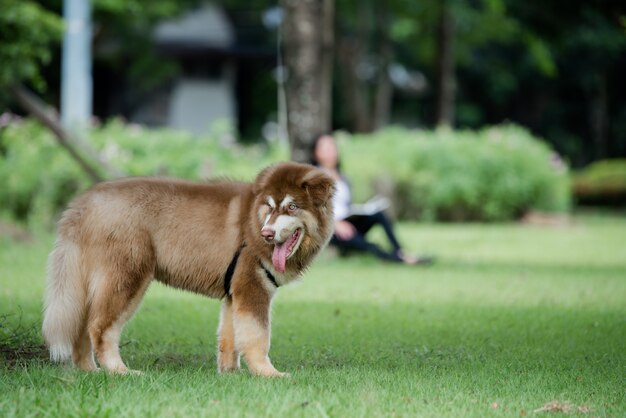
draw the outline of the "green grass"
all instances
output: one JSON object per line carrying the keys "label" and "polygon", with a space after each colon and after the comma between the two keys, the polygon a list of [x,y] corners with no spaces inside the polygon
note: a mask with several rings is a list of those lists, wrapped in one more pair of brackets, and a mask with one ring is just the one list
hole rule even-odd
{"label": "green grass", "polygon": [[[31,244],[0,243],[0,346],[6,358],[0,362],[0,416],[207,416],[328,417],[430,416],[435,417],[557,415],[561,413],[533,413],[550,401],[568,402],[574,409],[571,415],[626,416],[626,217],[585,215],[577,217],[571,226],[552,228],[515,225],[399,225],[400,238],[414,251],[436,254],[440,260],[430,268],[390,266],[368,257],[336,259],[324,254],[300,283],[281,289],[274,303],[272,359],[277,369],[293,373],[290,379],[266,380],[243,373],[221,376],[216,373],[214,348],[219,302],[153,284],[141,308],[124,332],[122,354],[130,367],[145,371],[142,376],[114,376],[103,373],[88,374],[48,363],[40,349],[40,314],[46,256],[53,238],[45,235]],[[11,350],[26,346],[16,360]]]}

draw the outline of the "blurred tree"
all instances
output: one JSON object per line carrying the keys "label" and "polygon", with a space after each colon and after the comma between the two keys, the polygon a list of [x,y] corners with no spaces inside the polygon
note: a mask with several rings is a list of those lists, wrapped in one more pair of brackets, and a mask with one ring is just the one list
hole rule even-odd
{"label": "blurred tree", "polygon": [[[426,0],[422,1],[400,0],[377,2],[370,0],[345,0],[337,4],[337,45],[339,82],[337,90],[339,100],[346,105],[338,109],[337,123],[355,131],[368,131],[376,128],[374,104],[386,67],[386,56],[406,67],[419,69],[432,81],[431,88],[419,99],[392,93],[395,120],[411,125],[435,125],[441,123],[472,128],[509,119],[525,125],[549,140],[575,164],[582,164],[593,159],[626,154],[626,141],[622,140],[626,127],[626,79],[622,76],[626,68],[626,4],[617,0],[537,3],[524,0]],[[390,40],[391,52],[383,48],[385,37]],[[375,23],[385,16],[387,23],[381,26]]]}
{"label": "blurred tree", "polygon": [[437,28],[436,87],[437,104],[436,111],[436,125],[451,127],[454,122],[455,95],[456,83],[454,46],[455,42],[455,22],[450,5],[450,0],[441,0],[439,4]]}
{"label": "blurred tree", "polygon": [[46,126],[54,132],[60,143],[72,156],[93,181],[98,181],[102,179],[96,167],[91,163],[77,150],[78,146],[63,129],[58,122],[55,112],[50,109],[24,87],[21,83],[29,83],[40,91],[44,90],[46,85],[41,72],[41,67],[49,62],[52,56],[51,45],[59,42],[63,27],[62,20],[60,16],[45,9],[34,2],[26,0],[5,0],[0,5],[0,60],[3,64],[0,68],[0,90],[3,94],[0,98],[0,105],[8,103],[9,95],[3,92],[11,93],[13,97],[23,108],[43,122]]}
{"label": "blurred tree", "polygon": [[0,104],[6,104],[8,98],[6,94],[9,86],[25,82],[31,83],[39,90],[43,90],[46,84],[41,73],[41,66],[47,64],[52,59],[51,45],[59,42],[62,34],[62,19],[58,15],[46,10],[34,1],[26,0],[3,0],[0,4],[0,64]]}
{"label": "blurred tree", "polygon": [[[575,163],[579,164],[613,155],[626,152],[626,142],[623,137],[626,126],[626,85],[623,74],[626,69],[626,38],[622,19],[626,12],[626,5],[623,1],[609,0],[598,2],[589,2],[582,0],[552,2],[541,7],[518,0],[511,0],[511,10],[524,26],[528,27],[546,42],[554,58],[559,76],[558,82],[550,86],[547,92],[552,100],[558,100],[562,105],[561,109],[545,108],[545,114],[530,122],[535,130],[543,131],[555,141],[558,148],[573,157]],[[535,91],[542,87],[533,82]],[[557,132],[560,124],[563,131]],[[576,131],[578,138],[572,136]],[[554,119],[561,119],[557,124]]]}
{"label": "blurred tree", "polygon": [[[104,179],[103,173],[112,177],[120,175],[119,171],[109,165],[88,144],[66,131],[61,125],[58,119],[58,112],[29,91],[22,83],[29,83],[42,92],[46,86],[42,76],[42,67],[52,59],[51,47],[59,42],[63,28],[62,20],[60,16],[31,1],[6,0],[0,4],[0,62],[11,64],[0,66],[0,91],[10,92],[19,105],[44,124],[56,137],[60,145],[66,149],[90,178],[96,182]],[[8,96],[0,96],[0,102],[8,102]]]}
{"label": "blurred tree", "polygon": [[[389,28],[391,37],[400,53],[399,57],[408,65],[420,68],[435,82],[435,88],[428,93],[434,97],[430,103],[432,110],[432,120],[434,124],[453,126],[458,123],[459,115],[455,108],[462,90],[457,87],[458,71],[476,65],[476,60],[480,58],[480,51],[489,46],[511,46],[520,45],[531,65],[547,76],[554,76],[555,64],[546,44],[528,28],[523,25],[507,11],[507,0],[482,0],[478,1],[456,0],[411,2],[407,0],[393,0],[390,4],[394,18]],[[514,77],[514,72],[503,76]],[[506,59],[503,53],[498,57]]]}
{"label": "blurred tree", "polygon": [[459,64],[458,75],[464,81],[460,85],[458,100],[459,109],[458,124],[471,127],[508,120],[523,124],[548,140],[576,166],[604,156],[626,156],[626,142],[622,139],[626,128],[626,79],[622,76],[626,70],[626,38],[620,18],[626,14],[626,3],[614,0],[600,2],[572,1],[555,1],[543,4],[518,0],[507,0],[503,2],[507,21],[512,23],[512,37],[505,41],[490,42],[474,48],[469,60]]}
{"label": "blurred tree", "polygon": [[393,47],[388,29],[391,19],[387,2],[379,2],[368,0],[348,0],[338,3],[337,36],[336,56],[338,64],[337,68],[339,77],[337,85],[343,101],[346,105],[344,111],[351,130],[358,132],[369,132],[382,127],[389,122],[393,92],[393,88],[389,75],[389,67],[393,59]]}
{"label": "blurred tree", "polygon": [[334,31],[334,0],[282,0],[281,4],[285,12],[283,24],[283,48],[285,60],[286,81],[285,87],[287,110],[287,129],[290,140],[292,160],[302,162],[310,161],[311,146],[316,137],[330,130],[331,122],[332,58]]}
{"label": "blurred tree", "polygon": [[[140,92],[147,92],[154,88],[177,72],[178,68],[172,61],[164,59],[156,53],[152,39],[152,27],[161,19],[174,16],[202,2],[202,0],[153,0],[149,1],[133,0],[92,0],[93,33],[94,87],[99,88],[98,82],[99,71],[105,70],[118,76],[116,82],[123,84],[127,84]],[[60,47],[58,43],[48,43],[47,48],[48,59],[45,67],[40,69],[44,79],[48,81],[51,88],[42,93],[47,102],[56,103],[60,100],[57,87],[60,82]],[[29,0],[25,2],[35,4],[39,9],[58,18],[62,11],[63,0]],[[10,3],[25,3],[20,0],[6,0]],[[123,103],[121,107],[132,107],[133,103]],[[94,110],[98,107],[97,97],[96,101]],[[32,27],[37,27],[37,23],[30,28],[33,34]],[[0,4],[6,3],[2,0]]]}
{"label": "blurred tree", "polygon": [[[380,127],[387,123],[392,103],[393,88],[389,79],[389,69],[392,61],[397,60],[410,67],[419,68],[436,81],[436,88],[429,93],[435,96],[432,119],[435,124],[454,125],[456,118],[455,110],[456,96],[456,69],[468,64],[475,50],[493,42],[500,43],[512,42],[522,31],[518,24],[506,14],[505,0],[484,0],[477,2],[462,0],[426,0],[418,2],[407,0],[392,0],[385,2],[377,2],[370,0],[345,0],[338,4],[337,17],[337,53],[342,83],[340,87],[342,99],[347,103],[346,118],[351,129],[360,132],[366,132]],[[527,36],[528,43],[535,42],[538,51],[542,45],[535,37]]]}
{"label": "blurred tree", "polygon": [[[336,3],[335,80],[333,122],[335,127],[346,127],[353,131],[372,131],[391,121],[412,126],[433,126],[443,119],[453,126],[474,128],[507,120],[523,124],[550,141],[575,164],[580,165],[597,158],[626,155],[626,77],[626,4],[623,0],[530,2],[525,0],[392,0],[344,0]],[[113,82],[148,92],[177,72],[176,66],[155,54],[151,38],[151,27],[161,18],[173,16],[196,5],[201,0],[93,0],[95,68],[103,68],[115,75]],[[51,26],[21,16],[17,30],[12,8],[60,11],[62,0],[0,0],[0,61],[21,64],[0,66],[0,85],[17,74],[29,74],[47,59],[50,64],[37,76],[21,78],[41,87],[45,79],[51,87],[48,101],[55,103],[58,50],[56,46],[32,49],[15,46],[30,38],[41,40]],[[389,75],[396,64],[423,73],[430,86],[419,99],[394,88]],[[214,0],[219,4],[246,17],[246,28],[261,24],[263,11],[277,2],[266,0]],[[249,111],[259,118],[251,135],[258,139],[258,128],[266,119],[263,110],[276,108],[273,79],[267,73],[261,90],[254,90],[254,109]],[[272,39],[262,27],[248,38],[272,48]],[[292,5],[321,4],[322,0],[300,2],[280,0],[286,11]],[[316,35],[333,33],[318,22],[309,33]],[[446,31],[441,31],[444,9],[451,23]],[[245,88],[261,89],[256,79],[249,79]],[[319,102],[319,91],[313,93],[310,105]],[[330,124],[324,121],[318,124],[319,131],[327,130]],[[316,57],[319,68],[330,68]],[[119,105],[123,109],[133,108],[130,102]],[[284,40],[292,40],[285,27]],[[442,42],[442,33],[447,33],[448,41]]]}

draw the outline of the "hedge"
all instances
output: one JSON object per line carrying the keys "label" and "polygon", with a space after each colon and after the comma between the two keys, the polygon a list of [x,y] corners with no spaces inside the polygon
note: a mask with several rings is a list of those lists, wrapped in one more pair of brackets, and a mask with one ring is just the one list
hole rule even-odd
{"label": "hedge", "polygon": [[622,206],[626,204],[626,159],[615,159],[611,160],[603,160],[593,163],[573,176],[573,191],[576,202],[580,204]]}
{"label": "hedge", "polygon": [[453,131],[445,129],[434,131],[409,131],[402,129],[387,129],[371,135],[341,136],[340,145],[343,169],[353,181],[353,193],[359,201],[384,188],[395,204],[396,214],[403,219],[458,221],[500,221],[516,219],[532,210],[546,212],[567,212],[571,204],[568,167],[546,143],[534,137],[525,129],[511,125],[489,127],[479,131]]}
{"label": "hedge", "polygon": [[[514,126],[495,126],[479,131],[413,131],[391,128],[369,135],[350,135],[338,133],[343,167],[352,182],[355,201],[363,201],[378,191],[389,195],[393,200],[396,214],[403,219],[468,221],[466,220],[497,221],[516,219],[529,210],[560,212],[570,209],[569,169],[544,142],[532,137],[528,131]],[[88,139],[111,163],[131,175],[166,175],[197,180],[217,176],[251,181],[260,168],[288,157],[285,147],[256,145],[244,147],[236,144],[228,126],[217,126],[211,134],[201,137],[165,129],[148,129],[114,120],[89,132]],[[49,227],[71,198],[89,186],[88,180],[69,156],[58,146],[50,133],[34,121],[12,119],[7,123],[5,118],[0,134],[0,217]]]}
{"label": "hedge", "polygon": [[[104,125],[90,130],[88,140],[113,165],[132,176],[163,175],[198,180],[214,177],[225,177],[250,181],[262,167],[286,157],[286,150],[261,146],[243,147],[233,143],[233,136],[229,127],[225,125],[217,125],[211,134],[201,137],[196,137],[188,133],[166,129],[147,129],[138,125],[127,125],[117,118]],[[60,212],[75,195],[90,186],[88,179],[66,152],[58,146],[52,134],[34,120],[14,118],[0,129],[0,216],[16,221],[50,227]]]}

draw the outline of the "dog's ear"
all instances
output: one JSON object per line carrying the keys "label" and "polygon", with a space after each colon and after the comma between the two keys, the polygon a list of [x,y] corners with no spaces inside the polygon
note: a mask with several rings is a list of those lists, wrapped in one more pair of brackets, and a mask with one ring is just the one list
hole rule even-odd
{"label": "dog's ear", "polygon": [[261,192],[266,187],[270,177],[275,168],[274,166],[269,166],[262,170],[257,176],[255,181],[253,185],[253,192],[255,196],[258,196]]}
{"label": "dog's ear", "polygon": [[301,186],[311,198],[313,202],[316,206],[322,206],[328,204],[335,192],[336,188],[334,179],[320,169],[313,168],[301,179]]}

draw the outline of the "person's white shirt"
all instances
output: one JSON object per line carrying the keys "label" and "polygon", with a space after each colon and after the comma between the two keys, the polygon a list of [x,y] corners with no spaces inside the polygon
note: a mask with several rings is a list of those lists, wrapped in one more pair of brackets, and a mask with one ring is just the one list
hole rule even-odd
{"label": "person's white shirt", "polygon": [[351,193],[350,188],[347,182],[342,178],[336,181],[336,192],[334,196],[333,202],[334,208],[334,214],[335,220],[343,220],[347,218],[350,213],[351,199]]}

